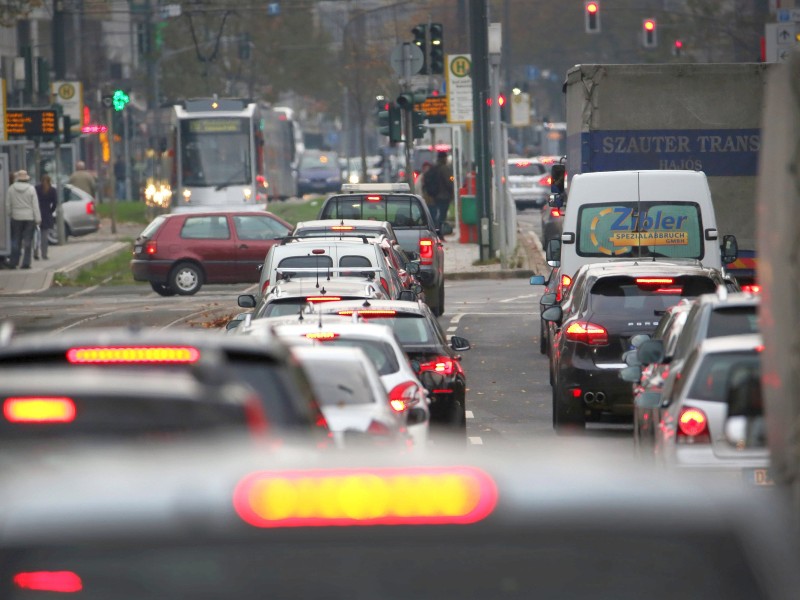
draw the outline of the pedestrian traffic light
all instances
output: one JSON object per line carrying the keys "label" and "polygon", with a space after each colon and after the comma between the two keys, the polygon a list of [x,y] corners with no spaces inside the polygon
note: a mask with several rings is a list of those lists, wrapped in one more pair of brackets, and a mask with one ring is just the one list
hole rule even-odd
{"label": "pedestrian traffic light", "polygon": [[676,39],[673,44],[673,55],[677,57],[680,57],[682,52],[683,44],[682,40],[678,39]]}
{"label": "pedestrian traffic light", "polygon": [[419,72],[421,74],[427,74],[428,72],[427,58],[428,54],[427,43],[427,24],[419,24],[412,29],[411,31],[414,37],[413,42],[422,52],[423,58],[423,65]]}
{"label": "pedestrian traffic light", "polygon": [[411,111],[412,123],[412,137],[415,139],[419,139],[424,137],[426,132],[425,121],[427,113],[420,111]]}
{"label": "pedestrian traffic light", "polygon": [[657,24],[656,19],[648,18],[643,20],[642,32],[643,38],[643,46],[646,48],[653,48],[657,47]]}
{"label": "pedestrian traffic light", "polygon": [[130,101],[130,97],[123,89],[118,89],[113,92],[112,101],[114,110],[118,112],[123,110]]}
{"label": "pedestrian traffic light", "polygon": [[585,1],[585,9],[584,13],[585,17],[585,29],[586,33],[600,33],[600,5],[597,0]]}
{"label": "pedestrian traffic light", "polygon": [[378,113],[378,130],[381,135],[388,136],[391,144],[401,141],[402,135],[401,109],[395,105],[387,102],[384,106],[384,109]]}
{"label": "pedestrian traffic light", "polygon": [[430,51],[429,72],[432,74],[443,74],[444,70],[443,25],[440,23],[432,23],[429,28],[430,36]]}

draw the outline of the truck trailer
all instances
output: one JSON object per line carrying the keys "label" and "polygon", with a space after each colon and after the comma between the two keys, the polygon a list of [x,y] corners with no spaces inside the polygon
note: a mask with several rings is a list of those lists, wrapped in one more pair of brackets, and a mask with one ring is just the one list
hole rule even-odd
{"label": "truck trailer", "polygon": [[739,258],[727,268],[743,284],[755,280],[755,203],[758,156],[761,144],[761,113],[767,74],[772,65],[759,63],[730,64],[675,64],[577,65],[568,71],[564,85],[567,119],[567,169],[569,177],[587,172],[661,169],[702,171],[707,175],[721,240],[723,234],[735,234],[739,247]]}

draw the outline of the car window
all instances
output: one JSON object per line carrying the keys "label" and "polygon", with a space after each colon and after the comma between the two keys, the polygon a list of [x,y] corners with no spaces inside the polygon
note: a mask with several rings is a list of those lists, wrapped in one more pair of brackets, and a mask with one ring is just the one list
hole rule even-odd
{"label": "car window", "polygon": [[157,217],[144,229],[140,235],[142,237],[151,238],[159,229],[166,221],[166,216],[161,215]]}
{"label": "car window", "polygon": [[409,195],[386,195],[378,194],[365,196],[354,194],[352,195],[331,197],[324,206],[320,219],[360,219],[382,221],[387,221],[395,228],[426,226],[427,220],[419,198]]}
{"label": "car window", "polygon": [[[331,257],[327,255],[308,255],[306,256],[293,256],[282,259],[278,265],[277,269],[290,269],[294,268],[301,269],[324,269],[333,267],[333,262]],[[318,275],[314,272],[297,272],[293,277],[315,277]]]}
{"label": "car window", "polygon": [[66,202],[78,199],[80,198],[66,186],[62,187],[63,195],[63,202]]}
{"label": "car window", "polygon": [[286,236],[290,230],[279,222],[269,217],[262,215],[236,215],[233,218],[238,238],[244,240],[268,240]]}
{"label": "car window", "polygon": [[707,337],[711,338],[715,337],[748,333],[758,333],[758,327],[757,310],[756,306],[740,306],[736,307],[719,307],[712,311],[710,316]]}
{"label": "car window", "polygon": [[338,156],[333,153],[315,154],[304,154],[301,159],[300,168],[303,169],[331,169],[338,168]]}
{"label": "car window", "polygon": [[380,375],[386,375],[394,373],[399,370],[399,364],[397,361],[393,347],[387,343],[374,340],[356,339],[345,337],[337,337],[324,343],[327,344],[349,347],[357,347],[362,349],[373,364]]}
{"label": "car window", "polygon": [[213,216],[208,216],[188,217],[182,227],[180,236],[185,239],[230,239],[229,225],[226,216],[222,215],[215,215]]}
{"label": "car window", "polygon": [[545,168],[543,164],[524,160],[520,160],[509,163],[509,176],[533,176],[546,174]]}
{"label": "car window", "polygon": [[372,264],[368,258],[364,256],[356,255],[345,255],[340,258],[339,263],[339,267],[345,268],[350,267],[359,267],[372,268]]}
{"label": "car window", "polygon": [[720,402],[727,402],[728,378],[734,367],[746,367],[750,368],[759,366],[759,356],[754,352],[747,351],[743,352],[716,353],[707,355],[700,364],[694,377],[688,396],[693,399]]}
{"label": "car window", "polygon": [[351,361],[345,362],[325,360],[314,360],[306,358],[304,362],[307,367],[306,371],[310,377],[311,383],[321,405],[326,406],[335,406],[365,404],[375,404],[377,400],[372,392],[372,387],[361,364]]}
{"label": "car window", "polygon": [[394,318],[386,318],[370,319],[371,322],[388,325],[392,328],[401,345],[426,345],[435,343],[437,340],[436,332],[433,331],[427,319],[423,315],[403,314],[398,315]]}
{"label": "car window", "polygon": [[667,277],[644,277],[614,276],[600,279],[592,286],[590,304],[594,314],[618,314],[632,312],[645,316],[660,316],[671,306],[675,305],[681,298],[692,298],[704,293],[712,293],[715,289],[715,283],[707,277],[695,276]]}

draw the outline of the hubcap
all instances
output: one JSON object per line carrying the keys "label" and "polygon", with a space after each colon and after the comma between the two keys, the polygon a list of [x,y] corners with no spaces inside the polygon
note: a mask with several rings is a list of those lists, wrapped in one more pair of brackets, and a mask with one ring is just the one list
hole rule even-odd
{"label": "hubcap", "polygon": [[196,286],[197,282],[197,276],[193,270],[186,269],[179,272],[176,278],[176,282],[180,289],[185,290],[191,290]]}

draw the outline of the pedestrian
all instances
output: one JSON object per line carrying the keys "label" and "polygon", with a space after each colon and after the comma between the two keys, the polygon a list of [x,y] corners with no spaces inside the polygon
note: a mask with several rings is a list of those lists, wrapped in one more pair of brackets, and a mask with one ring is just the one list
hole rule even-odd
{"label": "pedestrian", "polygon": [[123,157],[118,157],[114,165],[114,173],[116,189],[116,200],[125,200],[125,190],[126,166],[122,158]]}
{"label": "pedestrian", "polygon": [[78,161],[76,164],[76,169],[69,177],[68,183],[84,191],[92,196],[96,201],[96,181],[94,175],[86,169],[86,164],[82,161]]}
{"label": "pedestrian", "polygon": [[453,199],[454,194],[453,189],[453,174],[448,162],[448,156],[446,151],[438,151],[436,164],[427,171],[423,185],[424,190],[428,193],[433,200],[434,205],[436,209],[434,219],[437,230],[441,229],[442,223],[446,220],[450,205]]}
{"label": "pedestrian", "polygon": [[49,235],[55,225],[55,219],[54,215],[57,207],[57,197],[56,190],[51,184],[51,177],[46,174],[42,176],[41,183],[35,188],[38,200],[41,215],[40,236],[40,248],[35,249],[34,257],[36,257],[40,249],[42,260],[48,260]]}
{"label": "pedestrian", "polygon": [[25,169],[15,172],[14,182],[9,188],[6,198],[7,211],[10,216],[10,221],[12,249],[7,268],[16,269],[22,255],[22,269],[31,269],[32,246],[35,229],[41,222],[41,216],[38,199],[34,188],[30,183],[30,177]]}
{"label": "pedestrian", "polygon": [[431,167],[431,162],[426,161],[422,164],[420,172],[415,183],[415,192],[424,199],[430,210],[435,219],[434,213],[435,209],[433,198],[429,195],[425,189],[425,178]]}

